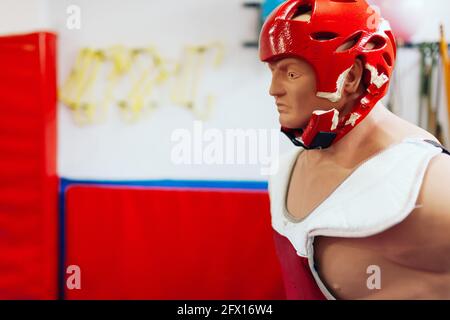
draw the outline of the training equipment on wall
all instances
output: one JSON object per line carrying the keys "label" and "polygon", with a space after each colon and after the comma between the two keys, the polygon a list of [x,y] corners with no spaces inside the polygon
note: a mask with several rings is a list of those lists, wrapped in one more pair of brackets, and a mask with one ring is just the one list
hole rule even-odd
{"label": "training equipment on wall", "polygon": [[76,123],[80,125],[91,123],[93,123],[98,115],[97,104],[94,100],[94,92],[93,87],[98,75],[101,64],[105,61],[105,56],[103,52],[99,50],[95,50],[88,48],[84,48],[78,52],[75,64],[68,77],[59,91],[59,99],[73,111]]}
{"label": "training equipment on wall", "polygon": [[[130,71],[130,75],[132,82],[131,88],[128,93],[126,99],[118,101],[118,105],[121,109],[123,118],[128,122],[133,122],[137,121],[142,113],[148,110],[152,111],[158,104],[154,101],[148,101],[152,94],[153,89],[155,86],[162,85],[168,78],[170,74],[167,68],[166,64],[161,56],[154,47],[149,47],[147,48],[131,50],[131,63],[132,67]],[[144,109],[147,105],[148,109]]]}
{"label": "training equipment on wall", "polygon": [[420,77],[419,120],[419,125],[438,138],[438,140],[442,141],[442,127],[439,122],[438,117],[438,109],[440,93],[440,76],[438,67],[439,51],[439,46],[435,43],[424,43],[419,46],[419,50],[421,55],[420,66]]}
{"label": "training equipment on wall", "polygon": [[111,105],[117,105],[124,121],[133,123],[139,120],[144,113],[154,111],[159,104],[160,96],[155,96],[154,89],[160,88],[172,78],[174,83],[171,88],[170,99],[172,103],[186,108],[193,113],[196,118],[206,120],[211,114],[214,104],[214,95],[208,94],[203,100],[199,100],[199,90],[201,82],[207,67],[217,68],[223,61],[224,49],[221,43],[216,42],[208,45],[194,46],[187,46],[184,50],[181,62],[174,62],[164,58],[154,46],[142,48],[128,48],[120,45],[100,50],[89,48],[84,48],[79,51],[75,64],[60,89],[59,94],[60,101],[73,112],[75,123],[81,126],[105,121]]}
{"label": "training equipment on wall", "polygon": [[189,110],[195,115],[197,119],[204,120],[208,119],[212,111],[214,104],[214,96],[210,94],[203,98],[198,96],[198,94],[201,78],[207,66],[207,62],[210,62],[215,69],[223,62],[224,49],[222,43],[211,43],[213,44],[202,46],[187,46],[184,50],[183,58],[176,71],[176,80],[173,87],[171,97],[172,102],[178,105],[183,106]]}
{"label": "training equipment on wall", "polygon": [[440,48],[442,65],[445,83],[445,88],[447,104],[448,126],[450,126],[450,60],[448,50],[448,45],[446,41],[444,29],[444,25],[441,25],[440,30]]}

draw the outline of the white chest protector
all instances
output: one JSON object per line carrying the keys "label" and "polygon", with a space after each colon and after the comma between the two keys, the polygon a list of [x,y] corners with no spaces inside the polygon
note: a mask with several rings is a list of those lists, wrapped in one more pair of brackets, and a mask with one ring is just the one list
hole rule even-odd
{"label": "white chest protector", "polygon": [[368,237],[382,232],[401,222],[414,210],[425,173],[431,159],[443,150],[419,138],[408,138],[399,143],[391,146],[370,158],[356,169],[332,194],[305,218],[301,220],[296,220],[290,216],[286,208],[287,192],[291,175],[298,156],[304,149],[296,149],[280,158],[278,173],[270,178],[269,187],[272,227],[280,234],[288,239],[292,244],[299,256],[308,258],[310,268],[319,287],[325,296],[330,299],[334,298],[328,291],[321,281],[314,267],[313,255],[313,242],[315,236],[345,237],[347,238]]}

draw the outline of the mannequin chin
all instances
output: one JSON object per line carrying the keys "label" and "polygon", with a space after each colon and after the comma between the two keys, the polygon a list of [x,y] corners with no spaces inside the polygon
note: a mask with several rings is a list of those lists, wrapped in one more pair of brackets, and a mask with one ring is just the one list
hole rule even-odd
{"label": "mannequin chin", "polygon": [[300,129],[305,130],[307,126],[309,120],[309,116],[306,120],[299,122],[301,121],[296,121],[292,119],[292,116],[291,116],[286,113],[280,113],[279,116],[279,123],[281,127],[292,129]]}

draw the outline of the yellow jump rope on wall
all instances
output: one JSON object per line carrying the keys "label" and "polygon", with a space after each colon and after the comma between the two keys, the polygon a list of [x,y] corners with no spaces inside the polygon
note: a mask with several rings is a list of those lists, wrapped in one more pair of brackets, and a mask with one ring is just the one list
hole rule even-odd
{"label": "yellow jump rope on wall", "polygon": [[[212,65],[215,69],[222,63],[224,51],[223,45],[217,42],[209,45],[197,46],[188,46],[184,49],[182,62],[178,63],[172,63],[160,55],[155,47],[133,49],[122,46],[114,46],[105,50],[96,50],[89,48],[80,49],[74,65],[68,77],[59,90],[59,100],[73,112],[75,122],[79,125],[86,125],[104,121],[111,105],[115,104],[119,107],[123,119],[128,122],[136,122],[147,111],[154,111],[157,104],[152,98],[155,87],[164,85],[170,77],[174,77],[174,85],[171,90],[170,99],[172,103],[186,108],[201,120],[206,120],[211,114],[214,104],[214,95],[208,94],[204,103],[199,103],[198,94],[201,80],[208,61],[209,53],[213,54]],[[115,92],[119,85],[125,82],[130,83],[126,96],[116,101]]]}

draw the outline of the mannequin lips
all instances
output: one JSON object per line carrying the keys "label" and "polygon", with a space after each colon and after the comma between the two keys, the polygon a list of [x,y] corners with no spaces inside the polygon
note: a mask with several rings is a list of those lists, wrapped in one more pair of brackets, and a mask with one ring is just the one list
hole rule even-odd
{"label": "mannequin lips", "polygon": [[281,112],[286,112],[288,108],[286,105],[279,103],[277,103],[277,108],[278,112],[283,113]]}

